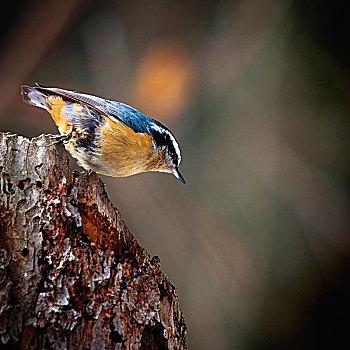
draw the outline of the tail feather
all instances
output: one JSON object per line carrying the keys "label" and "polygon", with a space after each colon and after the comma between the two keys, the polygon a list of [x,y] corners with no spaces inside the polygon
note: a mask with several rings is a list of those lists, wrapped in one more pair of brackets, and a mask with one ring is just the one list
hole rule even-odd
{"label": "tail feather", "polygon": [[47,110],[46,98],[49,96],[44,93],[38,90],[37,88],[25,85],[21,85],[21,91],[22,97],[24,102],[37,107]]}

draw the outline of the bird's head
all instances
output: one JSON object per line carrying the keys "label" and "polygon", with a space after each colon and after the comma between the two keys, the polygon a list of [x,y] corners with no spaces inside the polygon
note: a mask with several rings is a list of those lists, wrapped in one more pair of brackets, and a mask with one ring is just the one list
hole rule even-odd
{"label": "bird's head", "polygon": [[163,172],[171,173],[179,180],[186,185],[186,182],[180,172],[178,168],[180,164],[181,160],[181,155],[179,146],[175,138],[171,132],[164,126],[158,122],[154,122],[151,126],[150,131],[151,131],[154,147],[158,151],[162,151],[164,155],[164,162],[162,167],[157,170]]}

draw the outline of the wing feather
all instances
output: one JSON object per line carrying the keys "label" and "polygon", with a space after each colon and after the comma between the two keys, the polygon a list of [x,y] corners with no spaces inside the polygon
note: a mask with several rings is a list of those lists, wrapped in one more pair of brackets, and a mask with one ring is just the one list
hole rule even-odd
{"label": "wing feather", "polygon": [[98,110],[99,112],[106,113],[105,100],[102,98],[95,96],[77,92],[75,91],[67,90],[59,88],[49,87],[36,83],[37,87],[36,86],[37,89],[59,95],[75,101],[78,102],[89,105],[91,107]]}
{"label": "wing feather", "polygon": [[108,113],[108,115],[116,118],[120,120],[129,127],[136,133],[150,133],[150,127],[155,121],[141,113],[141,112],[130,106],[120,102],[106,100],[106,106]]}
{"label": "wing feather", "polygon": [[151,126],[154,125],[166,129],[162,124],[146,116],[134,108],[123,103],[104,99],[99,97],[79,92],[52,87],[47,87],[41,84],[36,83],[36,89],[54,94],[56,94],[76,102],[84,104],[94,109],[98,112],[103,114],[115,122],[121,122],[123,123],[137,133],[152,133]]}

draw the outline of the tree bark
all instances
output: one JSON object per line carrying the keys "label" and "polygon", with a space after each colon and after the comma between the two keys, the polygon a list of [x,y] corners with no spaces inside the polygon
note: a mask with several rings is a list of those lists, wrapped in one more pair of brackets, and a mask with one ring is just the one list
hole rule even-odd
{"label": "tree bark", "polygon": [[186,349],[186,327],[182,313],[179,309],[177,290],[160,270],[160,263],[157,257],[151,258],[128,230],[120,214],[109,201],[102,182],[94,172],[72,173],[64,147],[60,144],[48,145],[53,142],[46,134],[30,140],[18,135],[0,133],[0,348],[18,349]]}

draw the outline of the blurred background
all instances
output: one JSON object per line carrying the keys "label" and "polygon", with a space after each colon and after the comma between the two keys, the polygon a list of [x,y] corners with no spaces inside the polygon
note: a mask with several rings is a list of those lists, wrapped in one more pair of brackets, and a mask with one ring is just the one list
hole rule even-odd
{"label": "blurred background", "polygon": [[122,214],[132,232],[149,253],[160,257],[163,269],[178,289],[188,328],[188,349],[274,349],[339,348],[344,341],[349,344],[347,321],[350,313],[349,164],[350,67],[348,14],[345,2],[288,0],[185,1],[163,0],[136,1],[25,0],[8,3],[9,9],[1,12],[0,53],[0,129],[28,136],[58,132],[47,112],[22,104],[19,89],[21,84],[41,83],[80,91],[124,102],[161,121],[173,131],[181,145],[183,160],[180,169],[188,183],[185,187],[173,177],[165,174],[144,174],[122,179],[102,177],[110,197]]}

